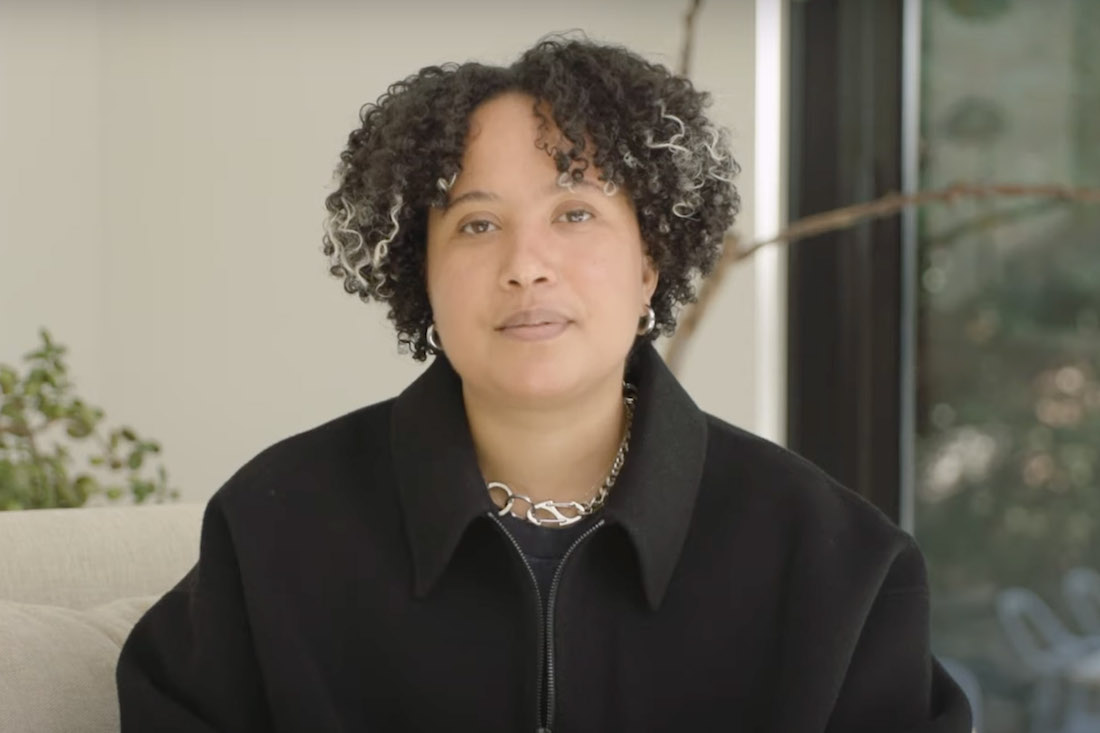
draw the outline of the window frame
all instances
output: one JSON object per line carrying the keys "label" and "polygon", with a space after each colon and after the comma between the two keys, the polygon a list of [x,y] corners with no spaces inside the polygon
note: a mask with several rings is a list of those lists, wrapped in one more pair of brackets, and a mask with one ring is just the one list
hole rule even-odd
{"label": "window frame", "polygon": [[[907,311],[902,218],[888,217],[794,243],[788,253],[788,320],[787,445],[877,506],[896,523],[904,521],[903,487],[912,484],[903,444],[904,390],[903,367],[911,352],[906,337]],[[788,208],[791,220],[878,197],[903,188],[903,89],[906,7],[904,0],[814,0],[792,3],[790,19],[790,134]]]}

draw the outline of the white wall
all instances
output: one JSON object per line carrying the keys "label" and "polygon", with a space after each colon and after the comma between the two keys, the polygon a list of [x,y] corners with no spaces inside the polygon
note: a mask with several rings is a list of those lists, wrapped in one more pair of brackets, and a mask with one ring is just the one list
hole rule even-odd
{"label": "white wall", "polygon": [[[375,99],[389,83],[427,64],[472,58],[505,64],[544,33],[579,26],[595,38],[622,43],[672,67],[678,63],[685,0],[571,0],[550,4],[499,2],[362,2],[196,3],[108,0],[0,0],[0,362],[13,363],[34,344],[40,324],[71,348],[70,361],[80,392],[104,408],[111,423],[128,423],[163,442],[170,476],[188,501],[204,501],[242,463],[269,443],[360,406],[394,395],[424,367],[399,354],[382,306],[363,306],[328,275],[320,244],[323,198],[332,186],[331,173],[361,104]],[[715,95],[714,117],[732,129],[745,205],[737,229],[753,234],[754,9],[751,0],[706,3],[700,17],[692,77]],[[703,408],[750,429],[755,427],[755,277],[751,266],[736,271],[688,355],[681,378]]]}
{"label": "white wall", "polygon": [[41,11],[30,12],[30,3],[0,1],[0,363],[15,363],[37,343],[38,324],[49,325],[69,347],[77,362],[81,384],[89,394],[104,395],[107,321],[103,295],[103,254],[100,138],[103,107],[100,92],[100,48],[96,5],[73,3],[63,21],[51,25]]}

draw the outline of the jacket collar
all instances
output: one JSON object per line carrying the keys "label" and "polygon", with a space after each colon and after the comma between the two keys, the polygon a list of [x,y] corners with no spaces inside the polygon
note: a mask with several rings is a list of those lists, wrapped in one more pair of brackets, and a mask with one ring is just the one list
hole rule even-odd
{"label": "jacket collar", "polygon": [[[639,391],[628,456],[603,512],[608,524],[620,524],[625,529],[637,554],[646,597],[652,609],[658,608],[669,583],[687,533],[701,476],[706,445],[706,418],[665,365],[653,346],[647,343],[640,346],[631,364],[630,379]],[[460,378],[442,355],[394,401],[391,439],[403,513],[413,556],[415,595],[421,598],[429,592],[445,568],[467,527],[474,519],[495,510],[480,473],[464,407]]]}

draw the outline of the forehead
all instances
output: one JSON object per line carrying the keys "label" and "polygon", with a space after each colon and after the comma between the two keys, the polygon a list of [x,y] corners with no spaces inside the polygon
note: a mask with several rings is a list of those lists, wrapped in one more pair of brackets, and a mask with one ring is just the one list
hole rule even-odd
{"label": "forehead", "polygon": [[517,91],[509,91],[490,98],[475,107],[470,116],[470,127],[467,139],[467,144],[481,137],[481,132],[486,128],[499,131],[506,129],[522,130],[531,134],[537,134],[539,122],[536,110],[545,117],[548,124],[553,124],[549,108],[545,102],[537,102],[533,96]]}
{"label": "forehead", "polygon": [[[549,106],[524,93],[508,92],[488,100],[475,108],[470,117],[459,182],[496,177],[537,175],[540,180],[559,176],[553,152],[571,149],[572,145],[561,133],[555,124]],[[589,165],[585,178],[594,180],[598,172]]]}
{"label": "forehead", "polygon": [[[547,115],[544,124],[535,113],[535,101],[532,97],[518,93],[506,93],[482,103],[471,114],[463,157],[463,171],[476,170],[484,166],[495,166],[515,160],[517,156],[526,162],[536,162],[541,158],[553,167],[553,160],[538,147],[540,137],[545,137],[548,141],[559,137],[556,130],[549,127],[552,123]],[[545,124],[547,129],[540,129]]]}

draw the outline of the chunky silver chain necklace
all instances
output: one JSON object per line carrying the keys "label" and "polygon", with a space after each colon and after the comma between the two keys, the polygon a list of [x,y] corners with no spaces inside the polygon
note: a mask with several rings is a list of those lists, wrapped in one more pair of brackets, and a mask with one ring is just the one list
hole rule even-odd
{"label": "chunky silver chain necklace", "polygon": [[[617,452],[609,471],[602,483],[596,488],[593,497],[584,502],[544,500],[536,503],[528,496],[514,492],[509,486],[502,482],[494,481],[488,483],[487,488],[491,496],[495,489],[504,495],[504,506],[497,512],[500,517],[512,512],[517,501],[525,502],[528,508],[522,517],[534,525],[544,527],[563,527],[571,525],[592,514],[603,506],[623,466],[628,449],[632,422],[637,396],[633,386],[624,382],[623,401],[626,414],[626,427]],[[572,509],[577,513],[571,517],[562,513],[562,509]]]}

